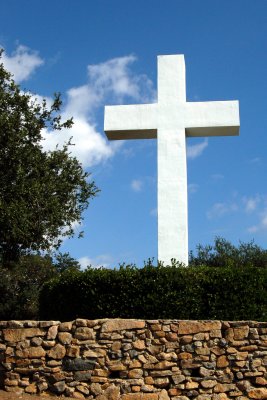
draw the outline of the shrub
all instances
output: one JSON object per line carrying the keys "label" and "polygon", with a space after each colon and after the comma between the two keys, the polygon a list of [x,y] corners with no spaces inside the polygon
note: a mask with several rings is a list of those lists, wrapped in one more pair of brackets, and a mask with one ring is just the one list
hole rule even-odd
{"label": "shrub", "polygon": [[38,318],[39,312],[39,304],[38,300],[39,296],[39,292],[44,282],[52,278],[56,274],[56,270],[52,263],[52,259],[49,257],[43,257],[36,255],[29,255],[21,257],[19,262],[11,264],[9,264],[9,268],[1,267],[0,270],[0,320],[21,319],[34,319]]}
{"label": "shrub", "polygon": [[194,319],[255,320],[267,321],[267,269],[250,266],[241,266],[237,268],[231,265],[218,268],[202,266],[184,268],[177,264],[165,267],[160,266],[154,267],[150,262],[140,270],[134,266],[122,266],[118,270],[100,269],[89,269],[85,271],[72,271],[64,273],[44,285],[40,298],[40,316],[44,319],[57,319],[62,321],[71,320],[78,317],[91,319],[106,318],[136,318],[155,319],[159,318],[172,319]]}
{"label": "shrub", "polygon": [[239,267],[242,266],[267,267],[267,250],[263,249],[252,241],[248,243],[240,242],[239,246],[235,246],[223,238],[217,237],[215,240],[214,245],[209,245],[205,246],[201,245],[197,245],[197,254],[195,255],[191,251],[189,257],[189,264],[192,266],[196,266],[203,265],[216,267],[227,266]]}
{"label": "shrub", "polygon": [[0,320],[21,319],[39,319],[39,293],[44,283],[54,277],[59,275],[64,270],[73,271],[77,271],[80,267],[79,263],[75,260],[67,253],[63,254],[59,253],[54,255],[54,259],[48,255],[44,256],[29,254],[20,257],[19,261],[15,262],[9,263],[8,268],[1,266],[0,269]]}

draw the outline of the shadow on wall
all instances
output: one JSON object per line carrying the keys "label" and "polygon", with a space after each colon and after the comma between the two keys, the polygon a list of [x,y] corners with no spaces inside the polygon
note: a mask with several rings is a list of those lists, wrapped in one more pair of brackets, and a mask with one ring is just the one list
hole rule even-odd
{"label": "shadow on wall", "polygon": [[[0,368],[0,390],[4,390],[4,378],[5,380],[4,373],[4,369],[3,371],[1,365]],[[1,356],[0,358],[1,360]]]}

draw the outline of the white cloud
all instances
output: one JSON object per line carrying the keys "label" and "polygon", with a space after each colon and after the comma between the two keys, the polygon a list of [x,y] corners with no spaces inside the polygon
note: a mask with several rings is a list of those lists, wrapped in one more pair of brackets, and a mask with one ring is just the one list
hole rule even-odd
{"label": "white cloud", "polygon": [[90,258],[87,256],[82,257],[78,259],[78,261],[81,266],[82,271],[83,270],[87,268],[85,267],[91,266],[94,268],[100,268],[102,267],[107,268],[111,268],[111,264],[113,261],[112,257],[111,256],[106,254],[102,254],[94,258]]}
{"label": "white cloud", "polygon": [[220,180],[224,179],[224,175],[220,174],[213,174],[212,173],[211,178],[214,182],[222,181]]}
{"label": "white cloud", "polygon": [[89,85],[94,88],[100,98],[109,93],[115,96],[115,101],[121,101],[126,96],[130,97],[135,100],[144,102],[149,101],[149,102],[154,101],[156,97],[152,81],[145,75],[134,75],[129,67],[132,63],[136,61],[136,57],[132,55],[112,59],[100,64],[88,66]]}
{"label": "white cloud", "polygon": [[247,229],[248,232],[251,233],[255,233],[259,231],[259,226],[255,225],[252,226],[248,228]]}
{"label": "white cloud", "polygon": [[192,184],[188,184],[188,193],[192,193],[190,194],[196,193],[199,187],[199,186],[198,184],[190,183]]}
{"label": "white cloud", "polygon": [[[73,229],[74,233],[76,236],[81,232],[83,224],[83,223],[81,220],[80,222],[76,220],[71,223],[71,229]],[[59,238],[62,242],[62,243],[68,240],[69,238],[68,236],[64,236],[65,232],[70,228],[66,226],[62,229],[60,236],[59,234]]]}
{"label": "white cloud", "polygon": [[112,156],[117,148],[122,144],[118,143],[114,143],[108,144],[104,136],[99,133],[94,125],[89,123],[85,118],[76,118],[74,125],[71,129],[63,129],[60,133],[44,131],[43,136],[44,140],[43,147],[46,150],[54,150],[57,144],[61,147],[65,143],[72,137],[72,141],[74,144],[70,149],[72,155],[77,157],[84,167],[88,167],[103,162]]}
{"label": "white cloud", "polygon": [[143,186],[143,182],[141,180],[135,179],[136,180],[132,180],[131,185],[130,185],[132,190],[136,192],[140,192],[141,191]]}
{"label": "white cloud", "polygon": [[247,228],[248,233],[254,233],[267,230],[267,200],[266,196],[257,194],[257,195],[250,197],[243,197],[242,200],[244,204],[245,209],[244,209],[246,213],[250,214],[251,213],[256,212],[257,217],[258,221],[257,223]]}
{"label": "white cloud", "polygon": [[261,158],[260,157],[256,157],[251,159],[250,158],[249,163],[254,164],[259,164],[261,162]]}
{"label": "white cloud", "polygon": [[188,145],[187,148],[187,157],[190,159],[194,159],[202,154],[205,149],[208,145],[208,140],[207,138],[201,143],[200,143],[193,145]]}
{"label": "white cloud", "polygon": [[96,109],[102,107],[107,103],[122,103],[126,97],[136,101],[143,102],[147,100],[152,101],[154,96],[154,92],[152,82],[144,75],[135,75],[130,69],[130,65],[137,59],[133,56],[124,56],[126,57],[115,58],[100,64],[88,66],[88,82],[78,87],[70,88],[67,93],[67,99],[65,108],[62,114],[63,120],[73,116],[74,120],[74,126],[70,129],[62,130],[61,133],[44,131],[44,138],[43,147],[47,150],[53,150],[58,143],[61,146],[65,143],[72,137],[72,141],[75,145],[70,149],[73,155],[77,157],[84,167],[89,167],[104,162],[114,155],[117,149],[122,146],[122,141],[114,142],[108,142],[102,132],[98,130],[95,119]]}
{"label": "white cloud", "polygon": [[262,194],[257,194],[253,196],[239,196],[238,193],[233,193],[232,197],[229,201],[223,202],[216,202],[206,213],[207,219],[214,219],[218,218],[231,214],[235,212],[240,212],[241,217],[245,221],[252,221],[252,225],[245,229],[247,232],[252,234],[254,233],[267,231],[267,196]]}
{"label": "white cloud", "polygon": [[32,50],[25,46],[19,45],[17,48],[9,57],[5,51],[2,55],[2,61],[6,69],[14,75],[14,78],[18,83],[29,78],[36,69],[44,63],[43,59],[38,55],[38,52]]}
{"label": "white cloud", "polygon": [[248,197],[243,197],[243,201],[245,208],[245,212],[250,213],[256,210],[261,200],[260,196],[256,195],[255,197],[251,197],[247,198]]}
{"label": "white cloud", "polygon": [[69,89],[67,93],[67,102],[65,110],[66,115],[70,116],[77,117],[91,116],[95,107],[99,106],[101,102],[102,98],[99,96],[94,87],[91,88],[89,85],[82,85],[82,86]]}
{"label": "white cloud", "polygon": [[262,217],[261,224],[264,229],[267,229],[267,211],[265,211],[264,215]]}
{"label": "white cloud", "polygon": [[92,263],[90,258],[86,256],[79,258],[78,261],[81,266],[82,271],[83,270],[87,268],[86,267],[90,266]]}
{"label": "white cloud", "polygon": [[238,207],[236,203],[230,203],[216,202],[206,214],[208,219],[218,218],[224,216],[222,215],[228,214],[232,212],[234,212],[238,210]]}
{"label": "white cloud", "polygon": [[260,214],[260,219],[259,223],[252,226],[247,229],[248,232],[250,233],[254,233],[267,230],[267,209],[263,209],[265,210],[261,213]]}

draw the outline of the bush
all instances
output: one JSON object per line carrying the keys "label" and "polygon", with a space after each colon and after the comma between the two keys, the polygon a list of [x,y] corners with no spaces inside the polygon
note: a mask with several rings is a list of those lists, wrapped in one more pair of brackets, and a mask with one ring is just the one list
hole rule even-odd
{"label": "bush", "polygon": [[189,257],[189,264],[192,266],[196,266],[203,265],[216,267],[227,266],[240,267],[244,266],[267,267],[267,251],[256,245],[253,241],[246,243],[241,242],[239,246],[235,246],[223,238],[217,236],[213,246],[209,245],[205,246],[201,245],[197,245],[197,252],[196,257],[191,251]]}
{"label": "bush", "polygon": [[44,283],[48,281],[52,278],[60,275],[63,270],[73,271],[77,271],[80,267],[79,263],[75,260],[67,253],[64,254],[58,253],[53,258],[48,255],[44,256],[29,254],[20,257],[19,261],[8,264],[8,268],[3,266],[0,267],[0,320],[21,319],[39,319],[39,293]]}
{"label": "bush", "polygon": [[43,257],[36,255],[30,255],[21,257],[19,262],[13,264],[9,264],[9,268],[1,267],[0,270],[0,291],[1,295],[0,300],[0,320],[21,319],[36,319],[39,315],[39,303],[38,299],[40,290],[45,281],[49,280],[56,275],[56,270],[52,263],[52,259],[49,257]]}
{"label": "bush", "polygon": [[72,271],[64,273],[44,285],[40,298],[40,316],[44,319],[71,320],[78,317],[92,319],[104,318],[177,319],[195,319],[256,320],[267,321],[267,269],[250,266],[223,266],[216,268],[205,266],[193,266],[184,268],[177,264],[165,267],[160,266],[154,267],[150,262],[140,270],[134,266],[124,266],[117,270],[101,269],[89,269],[85,271]]}

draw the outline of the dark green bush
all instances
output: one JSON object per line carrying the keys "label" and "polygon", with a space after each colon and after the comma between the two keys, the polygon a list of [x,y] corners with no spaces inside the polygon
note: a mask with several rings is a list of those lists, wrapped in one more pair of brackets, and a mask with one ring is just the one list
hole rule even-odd
{"label": "dark green bush", "polygon": [[186,268],[176,265],[165,267],[159,266],[153,267],[150,262],[142,270],[132,266],[125,266],[117,270],[101,269],[89,269],[83,272],[79,271],[72,271],[64,273],[44,285],[40,298],[40,317],[46,319],[71,320],[78,317],[91,319],[106,318],[139,318],[154,319],[158,318],[189,319],[260,320],[267,321],[267,269],[250,266],[222,266],[218,268],[203,266],[195,266]]}
{"label": "dark green bush", "polygon": [[8,268],[0,265],[0,319],[50,319],[69,320],[79,317],[92,319],[117,317],[128,318],[145,318],[150,319],[163,318],[186,319],[227,319],[234,320],[251,319],[267,321],[267,251],[260,248],[252,242],[247,244],[241,243],[237,248],[224,239],[217,238],[213,246],[198,246],[196,257],[191,252],[189,268],[185,268],[174,262],[172,266],[165,267],[161,265],[154,267],[150,259],[142,270],[134,266],[121,266],[118,270],[90,268],[83,272],[79,270],[79,263],[68,254],[58,254],[53,257],[29,254],[22,256],[18,262],[10,264]]}
{"label": "dark green bush", "polygon": [[17,263],[9,264],[9,268],[0,267],[0,320],[21,319],[36,319],[39,315],[39,303],[38,299],[40,290],[45,281],[49,280],[56,275],[56,270],[50,257],[43,257],[36,255],[22,256]]}
{"label": "dark green bush", "polygon": [[71,271],[76,271],[80,268],[79,263],[75,260],[67,253],[63,254],[59,253],[54,256],[54,259],[48,255],[44,256],[30,254],[22,256],[17,262],[12,262],[8,264],[8,268],[0,264],[0,320],[21,319],[39,319],[39,293],[44,283],[54,277],[59,276],[61,272],[66,270]]}

